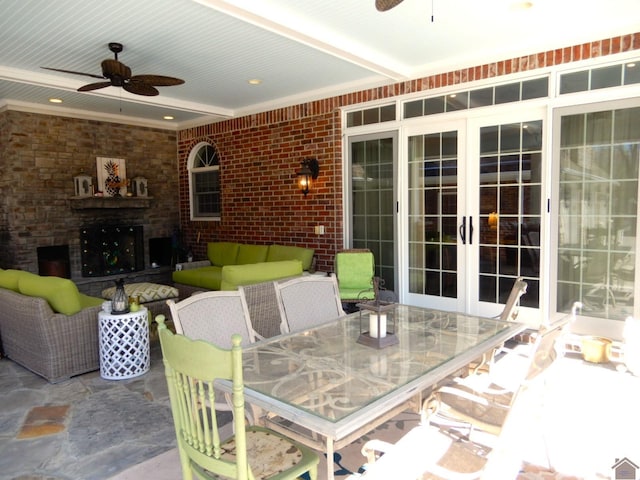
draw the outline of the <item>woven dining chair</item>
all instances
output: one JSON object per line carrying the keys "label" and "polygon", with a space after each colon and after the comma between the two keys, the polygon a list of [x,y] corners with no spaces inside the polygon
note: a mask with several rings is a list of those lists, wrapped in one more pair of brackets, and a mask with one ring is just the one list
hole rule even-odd
{"label": "woven dining chair", "polygon": [[[281,480],[296,479],[305,473],[309,474],[311,480],[316,480],[319,456],[308,448],[264,427],[246,426],[242,361],[242,337],[235,333],[230,339],[231,349],[220,348],[206,341],[190,339],[183,335],[173,334],[164,324],[164,316],[160,315],[158,319],[158,328],[182,472],[182,480],[231,478],[239,480],[268,479]],[[215,411],[208,406],[214,404],[218,393],[213,383],[224,379],[232,384],[234,434],[229,438],[223,438]]]}
{"label": "woven dining chair", "polygon": [[235,333],[241,334],[243,347],[256,341],[256,334],[252,326],[245,297],[238,291],[208,291],[195,294],[178,302],[166,300],[177,332],[193,339],[202,339],[224,348],[229,348],[231,335]]}
{"label": "woven dining chair", "polygon": [[275,290],[281,317],[281,332],[286,333],[310,328],[335,319],[345,315],[341,302],[335,275],[328,276],[310,275],[294,278],[284,282],[274,282]]}

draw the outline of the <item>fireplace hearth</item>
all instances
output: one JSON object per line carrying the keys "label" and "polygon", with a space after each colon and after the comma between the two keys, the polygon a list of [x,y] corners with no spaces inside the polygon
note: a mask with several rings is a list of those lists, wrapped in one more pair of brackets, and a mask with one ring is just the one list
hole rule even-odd
{"label": "fireplace hearth", "polygon": [[143,227],[139,225],[123,225],[119,226],[92,226],[80,228],[81,268],[83,277],[100,277],[144,270],[144,248]]}

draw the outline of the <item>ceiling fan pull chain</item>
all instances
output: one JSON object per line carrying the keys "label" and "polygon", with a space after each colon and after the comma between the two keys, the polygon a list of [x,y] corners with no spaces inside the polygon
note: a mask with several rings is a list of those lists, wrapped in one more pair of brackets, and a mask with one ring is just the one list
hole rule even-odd
{"label": "ceiling fan pull chain", "polygon": [[432,0],[432,7],[431,18],[431,22],[434,23],[434,0]]}

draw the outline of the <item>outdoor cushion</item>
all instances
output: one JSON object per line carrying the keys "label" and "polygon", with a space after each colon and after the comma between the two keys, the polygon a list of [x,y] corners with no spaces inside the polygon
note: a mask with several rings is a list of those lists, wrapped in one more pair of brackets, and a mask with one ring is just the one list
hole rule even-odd
{"label": "outdoor cushion", "polygon": [[222,273],[221,290],[236,290],[239,285],[248,285],[302,274],[302,264],[298,259],[278,262],[266,262],[254,264],[238,265],[230,265],[222,267]]}
{"label": "outdoor cushion", "polygon": [[268,262],[288,260],[296,259],[301,261],[303,270],[308,271],[310,268],[313,260],[314,250],[309,248],[273,244],[269,246],[269,249],[266,261]]}
{"label": "outdoor cushion", "polygon": [[61,313],[67,315],[73,315],[82,310],[83,304],[95,302],[94,305],[100,305],[103,299],[88,300],[93,297],[84,296],[81,300],[81,295],[76,286],[71,280],[63,278],[51,276],[41,276],[27,272],[24,272],[19,279],[19,292],[25,295],[44,298],[49,304],[54,312]]}
{"label": "outdoor cushion", "polygon": [[[140,303],[145,303],[160,300],[175,298],[179,295],[178,291],[175,287],[166,285],[148,282],[140,282],[136,283],[124,284],[125,293],[128,297],[137,298]],[[115,286],[102,290],[102,297],[106,299],[112,299],[116,289]]]}
{"label": "outdoor cushion", "polygon": [[0,270],[0,287],[16,292],[20,292],[19,291],[18,283],[20,275],[26,272],[20,270],[8,269],[6,270]]}
{"label": "outdoor cushion", "polygon": [[210,290],[220,290],[221,286],[222,266],[206,266],[193,269],[185,269],[172,272],[172,280],[176,283],[195,286]]}
{"label": "outdoor cushion", "polygon": [[246,264],[251,264],[265,262],[267,259],[267,253],[269,249],[268,245],[263,245],[241,244],[239,247],[236,262],[237,265]]}
{"label": "outdoor cushion", "polygon": [[207,257],[211,263],[215,266],[234,265],[236,262],[238,251],[240,244],[233,242],[211,242],[207,244]]}

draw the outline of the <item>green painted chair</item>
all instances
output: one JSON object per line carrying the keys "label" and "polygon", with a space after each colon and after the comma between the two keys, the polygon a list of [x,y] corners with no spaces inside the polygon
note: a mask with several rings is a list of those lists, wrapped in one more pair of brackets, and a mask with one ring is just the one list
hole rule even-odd
{"label": "green painted chair", "polygon": [[[158,315],[157,321],[178,447],[184,480],[229,478],[243,480],[266,479],[278,480],[295,479],[308,472],[311,480],[316,480],[319,456],[311,450],[269,429],[245,425],[242,361],[241,335],[233,334],[231,350],[221,348],[202,340],[192,340],[182,335],[175,335],[166,327],[164,316]],[[223,440],[215,411],[207,406],[214,405],[217,392],[213,387],[216,379],[232,381],[233,390],[233,424],[235,435]]]}
{"label": "green painted chair", "polygon": [[347,303],[354,303],[362,301],[375,299],[375,294],[373,282],[375,273],[375,262],[373,253],[367,249],[350,249],[337,252],[335,256],[334,266],[339,288],[341,301]]}

